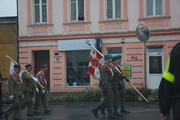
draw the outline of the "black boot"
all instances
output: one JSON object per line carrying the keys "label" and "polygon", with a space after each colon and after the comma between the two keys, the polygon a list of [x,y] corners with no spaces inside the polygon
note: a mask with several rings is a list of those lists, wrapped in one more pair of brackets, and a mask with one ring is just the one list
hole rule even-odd
{"label": "black boot", "polygon": [[118,117],[113,114],[111,109],[108,109],[109,114],[108,112],[108,118],[116,119],[120,119]]}
{"label": "black boot", "polygon": [[130,111],[126,110],[124,106],[121,106],[121,113],[130,113]]}
{"label": "black boot", "polygon": [[114,107],[114,113],[112,113],[116,116],[122,116],[122,114],[119,114],[117,110],[117,107]]}
{"label": "black boot", "polygon": [[103,115],[105,115],[105,107],[103,106],[99,108],[101,109],[100,110]]}
{"label": "black boot", "polygon": [[98,106],[98,107],[91,110],[93,114],[97,119],[98,117],[98,111],[100,110],[100,106]]}

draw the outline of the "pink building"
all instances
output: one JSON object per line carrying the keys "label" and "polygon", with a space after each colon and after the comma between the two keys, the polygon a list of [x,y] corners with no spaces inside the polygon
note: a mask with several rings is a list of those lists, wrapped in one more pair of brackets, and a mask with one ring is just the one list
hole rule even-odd
{"label": "pink building", "polygon": [[[24,66],[28,63],[32,63],[35,67],[34,72],[36,74],[42,64],[47,64],[49,67],[49,71],[46,76],[47,78],[50,92],[57,92],[80,91],[90,87],[94,88],[98,88],[99,81],[91,77],[84,77],[84,74],[88,67],[90,47],[84,42],[88,39],[93,45],[98,46],[102,41],[102,54],[121,54],[123,58],[122,64],[128,64],[132,65],[132,74],[130,78],[131,81],[135,86],[140,87],[145,86],[152,89],[158,88],[159,83],[161,79],[169,53],[174,45],[180,41],[180,0],[18,0],[19,30],[19,60],[21,65]],[[140,24],[144,24],[148,26],[151,32],[151,36],[147,43],[143,43],[138,40],[136,36],[136,27]],[[83,17],[79,18],[80,13]]]}

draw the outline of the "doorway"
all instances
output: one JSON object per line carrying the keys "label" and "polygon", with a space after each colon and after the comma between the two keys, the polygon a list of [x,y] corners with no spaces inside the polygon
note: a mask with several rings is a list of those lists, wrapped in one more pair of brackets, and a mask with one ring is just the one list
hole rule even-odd
{"label": "doorway", "polygon": [[147,70],[148,74],[148,77],[147,75],[148,79],[148,88],[153,89],[155,89],[159,87],[159,83],[160,83],[162,77],[162,73],[164,68],[163,63],[164,63],[163,58],[163,48],[161,47],[150,47],[149,49],[148,47],[148,52],[147,57],[148,57],[147,62],[148,72]]}
{"label": "doorway", "polygon": [[[35,66],[35,74],[36,74],[41,70],[41,66],[46,64],[48,67],[49,68],[50,68],[50,62],[49,57],[50,59],[49,54],[49,50],[45,50],[41,51],[34,51]],[[45,74],[45,78],[47,81],[47,88],[49,92],[50,88],[50,69],[48,69],[47,73]]]}

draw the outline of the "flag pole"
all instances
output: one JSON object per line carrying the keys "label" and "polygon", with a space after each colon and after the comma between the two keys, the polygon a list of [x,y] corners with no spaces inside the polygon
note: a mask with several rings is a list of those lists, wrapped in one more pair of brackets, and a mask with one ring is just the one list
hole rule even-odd
{"label": "flag pole", "polygon": [[[147,103],[148,101],[137,89],[133,84],[129,82],[130,84],[136,91]],[[97,52],[101,55],[103,56],[103,54],[98,51],[89,41],[88,39],[86,42],[89,46],[91,46],[95,51],[96,49],[96,53]],[[116,69],[116,70],[122,74],[116,67],[112,64]]]}
{"label": "flag pole", "polygon": [[[7,54],[6,57],[10,59],[10,60],[16,64],[19,64],[9,56]],[[26,70],[21,66],[20,66],[25,72],[32,76],[34,75],[32,75]],[[39,82],[38,80],[37,82],[44,90],[44,86],[40,83]]]}
{"label": "flag pole", "polygon": [[86,42],[89,46],[91,46],[95,51],[96,49],[96,53],[97,52],[102,56],[104,57],[104,55],[95,48],[89,41],[88,39]]}

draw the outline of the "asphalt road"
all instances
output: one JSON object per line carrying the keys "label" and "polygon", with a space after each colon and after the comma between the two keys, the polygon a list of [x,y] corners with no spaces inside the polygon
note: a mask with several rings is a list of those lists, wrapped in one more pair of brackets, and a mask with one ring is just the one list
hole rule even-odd
{"label": "asphalt road", "polygon": [[[61,103],[59,104],[54,104],[50,105],[50,107],[52,110],[52,112],[47,114],[43,113],[42,105],[40,105],[39,113],[40,112],[41,112],[39,115],[31,117],[27,117],[27,110],[25,109],[21,111],[21,118],[24,120],[111,120],[113,119],[108,119],[107,114],[108,114],[106,110],[106,115],[104,116],[99,112],[99,118],[95,118],[92,113],[91,110],[92,109],[98,105],[100,103]],[[126,108],[131,112],[129,113],[123,114],[123,116],[119,117],[119,120],[160,120],[160,113],[158,105],[158,103],[126,103]],[[12,120],[12,115],[10,115],[8,120]],[[3,109],[7,109],[7,105],[4,105]],[[0,120],[5,120],[3,119],[2,119]]]}

